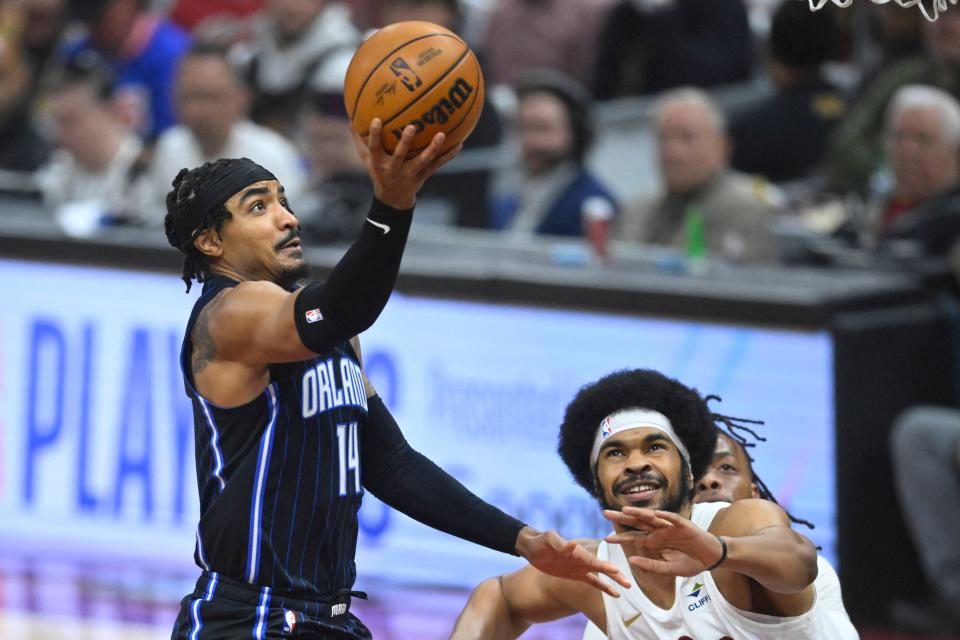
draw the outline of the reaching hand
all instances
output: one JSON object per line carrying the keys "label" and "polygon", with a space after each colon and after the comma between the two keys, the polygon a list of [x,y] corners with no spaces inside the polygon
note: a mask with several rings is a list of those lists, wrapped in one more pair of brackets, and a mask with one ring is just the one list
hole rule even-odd
{"label": "reaching hand", "polygon": [[517,550],[530,564],[542,572],[560,578],[581,581],[614,597],[619,597],[619,593],[611,586],[600,579],[598,574],[603,573],[624,587],[629,588],[631,583],[622,575],[615,565],[603,561],[575,541],[567,541],[554,531],[539,532],[525,526],[518,536]]}
{"label": "reaching hand", "polygon": [[605,540],[609,543],[634,545],[656,552],[660,559],[643,556],[630,556],[629,563],[646,572],[687,577],[701,573],[722,558],[722,546],[717,536],[702,529],[686,518],[672,512],[651,510],[627,506],[621,511],[604,510],[604,516],[611,521],[635,530],[608,536]]}
{"label": "reaching hand", "polygon": [[380,118],[375,118],[370,126],[366,141],[357,133],[353,133],[356,148],[372,181],[375,195],[379,200],[396,209],[407,209],[414,206],[416,195],[426,179],[442,166],[454,158],[462,147],[462,143],[442,155],[438,154],[445,138],[444,133],[437,133],[427,147],[415,157],[407,159],[416,130],[413,125],[408,125],[404,130],[400,140],[392,155],[385,150],[382,143],[383,126]]}

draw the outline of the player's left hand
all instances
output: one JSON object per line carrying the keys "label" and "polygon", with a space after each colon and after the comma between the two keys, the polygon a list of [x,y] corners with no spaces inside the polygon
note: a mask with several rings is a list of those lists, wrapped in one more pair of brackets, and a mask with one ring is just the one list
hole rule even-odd
{"label": "player's left hand", "polygon": [[544,573],[559,578],[581,581],[614,597],[619,597],[619,593],[610,585],[601,580],[598,574],[603,573],[625,588],[630,588],[630,583],[613,564],[603,561],[575,541],[568,541],[554,531],[540,532],[526,526],[517,537],[517,551],[534,567]]}
{"label": "player's left hand", "polygon": [[634,545],[654,552],[660,557],[629,556],[629,563],[645,572],[677,576],[690,577],[702,572],[719,560],[722,555],[722,545],[714,534],[700,528],[688,519],[675,513],[625,506],[622,511],[604,510],[604,515],[607,519],[634,530],[609,535],[605,539],[608,543]]}

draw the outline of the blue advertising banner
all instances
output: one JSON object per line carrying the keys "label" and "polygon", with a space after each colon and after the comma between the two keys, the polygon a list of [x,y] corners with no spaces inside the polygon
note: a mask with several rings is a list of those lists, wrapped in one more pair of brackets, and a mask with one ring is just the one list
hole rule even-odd
{"label": "blue advertising banner", "polygon": [[[555,528],[568,537],[600,536],[609,530],[595,502],[572,481],[554,449],[565,406],[581,386],[619,368],[655,368],[701,390],[723,396],[722,412],[767,421],[760,429],[769,440],[755,448],[756,469],[787,509],[817,524],[815,531],[802,530],[834,560],[835,526],[832,348],[827,333],[777,330],[409,297],[395,294],[376,325],[361,338],[367,374],[398,420],[411,444],[464,482],[475,493],[536,527]],[[0,260],[0,540],[191,564],[198,507],[190,410],[177,362],[183,328],[195,297],[172,275]],[[372,578],[472,587],[481,579],[516,566],[519,560],[439,534],[389,509],[368,494],[361,510],[361,536],[357,561],[361,581]]]}

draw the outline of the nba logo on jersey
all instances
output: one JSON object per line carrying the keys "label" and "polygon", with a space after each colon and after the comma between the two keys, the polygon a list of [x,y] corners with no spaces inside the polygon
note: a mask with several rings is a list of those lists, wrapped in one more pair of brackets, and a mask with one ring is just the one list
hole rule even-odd
{"label": "nba logo on jersey", "polygon": [[288,633],[293,631],[295,627],[297,622],[296,613],[290,610],[285,610],[285,616],[284,614],[285,621],[284,632]]}
{"label": "nba logo on jersey", "polygon": [[318,307],[314,309],[305,312],[305,318],[307,323],[314,323],[324,319]]}
{"label": "nba logo on jersey", "polygon": [[602,421],[601,426],[601,438],[605,439],[612,435],[612,420],[608,417]]}

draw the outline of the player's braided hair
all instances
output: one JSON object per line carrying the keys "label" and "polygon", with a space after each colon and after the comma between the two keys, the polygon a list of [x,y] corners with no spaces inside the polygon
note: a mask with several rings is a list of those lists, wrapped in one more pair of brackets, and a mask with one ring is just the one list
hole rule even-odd
{"label": "player's braided hair", "polygon": [[[718,427],[720,431],[731,438],[744,449],[744,453],[749,462],[752,480],[756,485],[761,498],[782,506],[756,472],[753,465],[755,461],[749,453],[749,449],[756,447],[756,442],[766,442],[766,438],[758,434],[754,429],[746,425],[763,425],[765,421],[728,416],[717,413],[711,413],[714,421],[722,424],[726,428]],[[815,525],[808,521],[794,516],[785,509],[786,514],[792,522],[814,529]],[[722,398],[712,394],[705,397],[705,401],[709,403],[712,399],[722,403]],[[744,432],[752,436],[753,441],[748,440]]]}
{"label": "player's braided hair", "polygon": [[189,293],[193,279],[202,284],[209,275],[210,269],[209,258],[193,244],[194,239],[205,230],[212,229],[219,233],[223,224],[231,215],[223,204],[208,211],[197,211],[195,204],[198,194],[207,182],[218,177],[224,172],[230,172],[239,160],[231,159],[220,159],[212,162],[207,162],[192,170],[182,169],[173,180],[171,189],[166,196],[165,232],[169,243],[184,254],[182,277]]}

